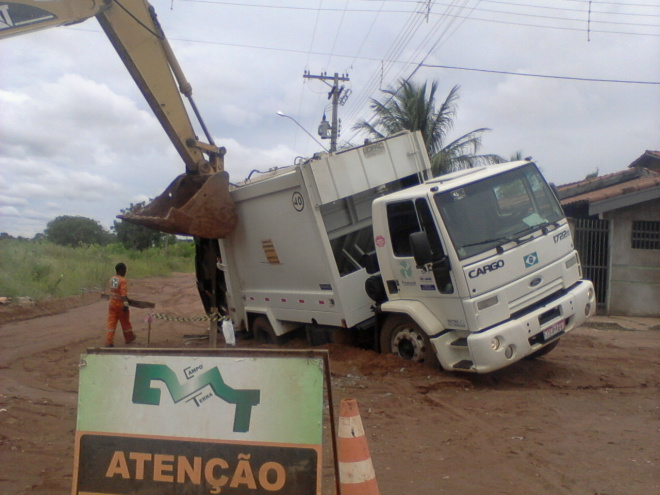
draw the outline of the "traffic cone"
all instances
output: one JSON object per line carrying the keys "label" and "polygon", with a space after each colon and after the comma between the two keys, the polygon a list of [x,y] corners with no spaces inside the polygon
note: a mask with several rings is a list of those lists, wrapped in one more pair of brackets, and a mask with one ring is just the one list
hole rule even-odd
{"label": "traffic cone", "polygon": [[339,477],[341,495],[379,495],[379,490],[374,470],[356,400],[352,399],[345,399],[341,401],[339,418],[337,447],[338,451]]}

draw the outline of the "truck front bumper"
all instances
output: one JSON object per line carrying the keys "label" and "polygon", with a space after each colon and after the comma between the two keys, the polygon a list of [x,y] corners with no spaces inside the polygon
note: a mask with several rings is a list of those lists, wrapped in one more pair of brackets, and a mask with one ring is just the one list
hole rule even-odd
{"label": "truck front bumper", "polygon": [[[483,331],[467,335],[467,345],[470,357],[469,362],[462,361],[460,366],[454,368],[479,373],[488,373],[505,367],[536,352],[560,338],[582,324],[595,313],[596,301],[592,282],[582,279],[563,294],[539,307],[514,319],[509,320]],[[447,344],[447,339],[441,336],[432,340],[436,348]]]}

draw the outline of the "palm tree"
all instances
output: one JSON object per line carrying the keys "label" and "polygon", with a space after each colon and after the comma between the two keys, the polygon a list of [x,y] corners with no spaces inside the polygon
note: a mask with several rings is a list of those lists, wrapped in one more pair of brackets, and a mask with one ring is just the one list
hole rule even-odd
{"label": "palm tree", "polygon": [[515,152],[510,155],[508,161],[520,161],[524,159],[524,155],[523,150],[516,150]]}
{"label": "palm tree", "polygon": [[366,131],[371,137],[380,138],[405,130],[421,131],[431,162],[433,174],[438,175],[483,164],[496,163],[501,158],[496,155],[477,155],[481,142],[481,135],[491,129],[483,128],[474,130],[446,144],[447,133],[451,130],[456,112],[459,86],[454,86],[444,101],[436,108],[437,81],[433,81],[427,89],[427,83],[416,84],[406,80],[402,80],[398,89],[385,90],[390,96],[384,103],[372,98],[371,108],[375,111],[373,124],[363,119],[353,126],[354,130]]}

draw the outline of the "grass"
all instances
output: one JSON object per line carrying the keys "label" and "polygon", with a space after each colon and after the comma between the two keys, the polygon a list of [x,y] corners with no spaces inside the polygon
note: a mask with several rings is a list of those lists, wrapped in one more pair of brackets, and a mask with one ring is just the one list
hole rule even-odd
{"label": "grass", "polygon": [[65,297],[79,294],[86,291],[100,291],[114,273],[114,265],[121,261],[127,264],[129,277],[134,279],[156,276],[167,276],[175,272],[194,272],[194,244],[190,242],[179,242],[166,248],[153,248],[142,252],[127,250],[120,243],[102,247],[95,245],[72,248],[43,242],[8,239],[0,241],[0,296],[13,297],[27,296],[37,300],[58,297]]}

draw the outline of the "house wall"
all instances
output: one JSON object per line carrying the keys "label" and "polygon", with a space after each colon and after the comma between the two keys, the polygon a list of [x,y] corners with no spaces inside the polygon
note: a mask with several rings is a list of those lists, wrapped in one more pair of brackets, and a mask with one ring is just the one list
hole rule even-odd
{"label": "house wall", "polygon": [[660,198],[632,206],[608,212],[602,214],[602,218],[611,220],[610,257],[610,289],[607,309],[607,313],[611,315],[644,316],[660,316],[660,250],[640,249],[632,249],[631,237],[633,220],[641,220],[660,221]]}

